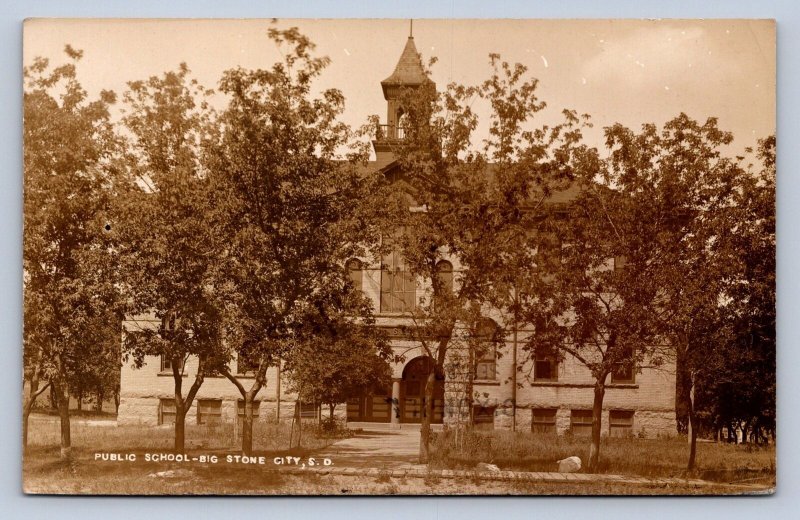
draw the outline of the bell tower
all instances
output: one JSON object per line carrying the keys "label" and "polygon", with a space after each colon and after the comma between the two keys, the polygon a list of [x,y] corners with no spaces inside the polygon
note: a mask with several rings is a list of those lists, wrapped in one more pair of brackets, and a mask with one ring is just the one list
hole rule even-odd
{"label": "bell tower", "polygon": [[404,137],[400,121],[403,114],[403,109],[400,105],[400,94],[405,89],[416,89],[423,85],[435,87],[434,83],[429,79],[424,70],[421,57],[415,45],[413,34],[413,22],[412,20],[410,33],[404,48],[392,74],[381,82],[382,91],[387,104],[387,115],[385,124],[379,124],[376,130],[373,144],[378,162],[386,163],[391,160],[391,154],[392,144]]}

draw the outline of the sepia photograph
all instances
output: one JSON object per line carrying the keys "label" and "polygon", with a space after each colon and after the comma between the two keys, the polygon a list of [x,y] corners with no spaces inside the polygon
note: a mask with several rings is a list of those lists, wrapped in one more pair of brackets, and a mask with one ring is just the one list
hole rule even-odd
{"label": "sepia photograph", "polygon": [[24,493],[73,495],[770,495],[776,488],[776,23],[766,19],[124,19],[30,18],[23,28],[23,291],[22,480]]}

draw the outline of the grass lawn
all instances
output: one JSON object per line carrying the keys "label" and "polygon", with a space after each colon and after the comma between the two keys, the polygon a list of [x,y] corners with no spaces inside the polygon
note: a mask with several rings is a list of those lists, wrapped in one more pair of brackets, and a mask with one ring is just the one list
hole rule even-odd
{"label": "grass lawn", "polygon": [[[601,445],[599,467],[593,472],[650,477],[697,478],[723,483],[743,483],[774,487],[776,474],[776,454],[774,445],[762,447],[698,441],[697,452],[697,469],[690,473],[685,470],[688,457],[688,445],[685,438],[677,437],[662,439],[631,438],[603,438]],[[457,436],[451,432],[434,434],[433,466],[451,469],[469,469],[479,462],[493,463],[505,470],[532,471],[555,471],[555,461],[574,455],[588,461],[589,441],[587,437],[540,435],[527,432],[494,432],[469,432]]]}
{"label": "grass lawn", "polygon": [[[639,485],[604,483],[580,484],[488,481],[479,479],[407,478],[319,475],[310,474],[294,475],[256,467],[232,466],[211,467],[202,465],[183,466],[158,463],[145,463],[132,465],[95,463],[79,454],[71,464],[57,462],[57,448],[33,453],[26,461],[24,473],[25,491],[34,493],[61,494],[181,495],[452,495],[693,495],[742,493],[727,487],[702,487],[674,485]],[[171,470],[176,472],[174,477],[153,477],[153,473]]]}
{"label": "grass lawn", "polygon": [[[508,482],[484,480],[479,477],[451,479],[431,475],[427,478],[376,476],[321,475],[308,473],[291,474],[273,463],[273,458],[292,456],[304,461],[336,440],[308,427],[304,427],[302,447],[288,449],[289,424],[261,424],[254,431],[254,445],[258,455],[265,457],[265,464],[222,463],[226,456],[239,454],[231,427],[215,428],[187,425],[187,456],[216,455],[221,463],[146,461],[145,454],[171,452],[173,431],[170,427],[116,427],[114,422],[77,420],[72,423],[73,459],[69,464],[59,460],[58,421],[53,417],[35,416],[31,419],[29,443],[23,462],[23,479],[25,492],[59,494],[133,494],[138,495],[227,494],[258,495],[313,494],[336,495],[385,494],[594,495],[661,494],[736,494],[744,491],[724,484],[733,481],[759,485],[763,491],[775,486],[775,447],[749,450],[745,447],[707,443],[700,444],[698,454],[700,469],[696,475],[688,475],[681,469],[685,463],[686,444],[678,440],[607,439],[601,452],[602,472],[657,477],[701,477],[719,482],[719,487],[661,484]],[[497,463],[503,470],[554,471],[554,460],[570,455],[587,456],[588,440],[563,437],[543,438],[521,433],[494,432],[490,434],[473,434],[456,443],[454,437],[443,434],[436,435],[432,468],[472,469],[478,461]],[[136,456],[136,461],[95,461],[96,453],[115,453]]]}

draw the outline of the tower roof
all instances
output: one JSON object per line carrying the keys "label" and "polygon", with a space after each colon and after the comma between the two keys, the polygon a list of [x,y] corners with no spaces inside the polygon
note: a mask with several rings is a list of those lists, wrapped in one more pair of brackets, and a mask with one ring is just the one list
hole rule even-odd
{"label": "tower roof", "polygon": [[420,54],[417,51],[414,41],[413,36],[409,36],[404,49],[398,62],[392,74],[380,83],[385,91],[387,86],[401,85],[416,86],[430,81],[425,73]]}

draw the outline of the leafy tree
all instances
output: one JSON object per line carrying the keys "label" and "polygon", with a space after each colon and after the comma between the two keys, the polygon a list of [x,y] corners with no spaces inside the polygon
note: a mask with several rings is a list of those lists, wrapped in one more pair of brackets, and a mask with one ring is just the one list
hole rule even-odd
{"label": "leafy tree", "polygon": [[340,273],[346,259],[357,255],[360,249],[353,239],[359,226],[354,212],[366,191],[357,166],[365,157],[355,152],[342,158],[339,151],[350,141],[351,131],[338,119],[344,108],[343,95],[333,88],[312,96],[312,86],[330,60],[313,56],[314,44],[295,28],[285,30],[269,29],[269,38],[283,50],[284,59],[267,70],[226,70],[219,88],[230,100],[220,119],[223,130],[211,164],[215,228],[225,239],[223,258],[215,274],[216,284],[225,295],[227,319],[226,339],[240,361],[246,360],[255,374],[249,390],[240,376],[226,369],[222,373],[238,388],[244,401],[242,452],[252,452],[252,402],[266,382],[266,369],[288,353],[301,309],[311,296],[328,282],[330,272]]}
{"label": "leafy tree", "polygon": [[[603,164],[590,154],[573,173],[578,192],[568,209],[556,208],[546,212],[527,249],[536,252],[535,268],[524,280],[523,316],[538,326],[527,347],[532,357],[540,348],[557,357],[569,356],[587,368],[595,379],[591,444],[588,464],[591,469],[598,466],[603,401],[609,376],[612,382],[632,380],[635,373],[646,367],[657,368],[670,353],[665,345],[664,317],[671,307],[665,303],[663,289],[672,274],[669,261],[686,207],[675,200],[676,178],[683,170],[672,168],[672,161],[678,153],[697,146],[689,132],[685,115],[667,123],[660,135],[654,125],[644,125],[642,133],[637,135],[618,124],[605,130],[610,156]],[[700,137],[720,138],[713,120],[705,127],[697,127]]]}
{"label": "leafy tree", "polygon": [[337,404],[344,402],[350,397],[374,390],[385,388],[391,381],[391,369],[388,361],[393,353],[387,339],[375,326],[370,302],[346,280],[343,269],[338,277],[334,278],[319,292],[314,295],[305,307],[302,324],[294,338],[294,345],[286,360],[285,370],[290,377],[291,386],[301,400],[323,404],[329,407],[331,425],[334,421],[334,411]]}
{"label": "leafy tree", "polygon": [[[176,414],[174,449],[179,452],[184,449],[185,416],[205,378],[227,362],[228,357],[221,339],[222,316],[211,274],[219,258],[218,244],[209,221],[210,181],[203,164],[203,147],[211,138],[213,115],[205,99],[212,93],[190,78],[187,66],[182,63],[178,70],[130,83],[124,98],[127,109],[122,121],[128,133],[128,159],[131,182],[118,209],[119,231],[124,238],[120,245],[121,270],[124,274],[122,286],[128,302],[129,324],[124,345],[125,352],[138,368],[144,364],[146,356],[160,356],[169,361],[174,383],[174,397]],[[182,383],[189,357],[196,357],[198,364],[194,379],[185,395]],[[154,327],[152,317],[159,323]]]}
{"label": "leafy tree", "polygon": [[689,446],[688,469],[695,467],[696,441],[699,425],[694,399],[698,378],[724,377],[719,364],[708,362],[732,340],[728,288],[739,268],[741,251],[732,246],[731,239],[737,232],[739,186],[744,174],[739,159],[725,156],[721,150],[733,140],[732,134],[718,129],[716,119],[711,118],[702,124],[683,114],[666,124],[664,130],[654,139],[645,136],[632,146],[642,147],[656,158],[652,161],[661,172],[652,185],[653,197],[668,211],[684,218],[674,219],[660,244],[663,258],[661,282],[666,312],[662,314],[666,336],[676,353],[677,375],[676,410],[683,408],[687,411]]}
{"label": "leafy tree", "polygon": [[729,432],[741,426],[746,440],[748,430],[758,443],[775,427],[775,136],[758,141],[757,159],[762,167],[758,170],[737,168],[725,205],[709,215],[702,224],[714,231],[713,239],[706,240],[710,261],[718,266],[712,292],[707,284],[704,294],[716,294],[716,300],[708,305],[715,313],[704,342],[687,343],[683,350],[687,357],[679,365],[679,396],[683,397],[683,409],[691,426],[689,468],[693,468],[697,430],[701,428],[718,430],[727,425]]}
{"label": "leafy tree", "polygon": [[[415,326],[409,328],[432,368],[424,385],[425,407],[421,423],[420,462],[428,461],[435,378],[444,374],[450,354],[467,349],[476,342],[485,313],[485,304],[494,301],[504,267],[502,252],[513,235],[508,222],[515,220],[527,194],[517,175],[546,143],[545,133],[534,133],[527,129],[536,113],[545,107],[536,95],[537,80],[525,78],[526,68],[521,65],[512,66],[491,54],[492,75],[479,87],[450,84],[444,92],[437,92],[432,82],[404,90],[399,102],[405,113],[401,123],[404,137],[395,147],[396,170],[388,174],[383,188],[377,195],[372,219],[378,223],[384,238],[377,252],[383,258],[395,253],[401,257],[409,274],[422,282],[426,295],[418,301],[405,303],[405,310]],[[490,105],[490,137],[481,149],[475,150],[470,140],[479,120],[470,107],[477,98]],[[382,269],[392,276],[392,266],[382,259]],[[475,366],[467,366],[469,378]]]}
{"label": "leafy tree", "polygon": [[77,399],[78,410],[82,410],[82,404],[85,398],[89,396],[93,399],[96,411],[102,411],[102,406],[105,399],[110,396],[114,396],[115,404],[118,395],[120,382],[120,371],[122,359],[120,338],[121,324],[119,313],[109,313],[96,319],[91,328],[92,336],[86,337],[83,352],[84,361],[70,377],[69,387],[71,395]]}
{"label": "leafy tree", "polygon": [[115,279],[112,234],[105,231],[109,209],[116,184],[115,152],[117,143],[109,118],[109,107],[116,99],[112,92],[102,91],[98,100],[91,101],[77,79],[76,65],[83,53],[66,45],[69,62],[53,69],[46,58],[37,58],[24,69],[24,218],[23,253],[25,320],[24,343],[25,374],[29,390],[24,409],[24,437],[27,442],[27,420],[34,401],[50,384],[54,390],[61,422],[61,457],[69,459],[71,452],[69,405],[69,382],[73,376],[83,370],[92,357],[87,354],[87,339],[97,333],[97,319],[119,310]]}

